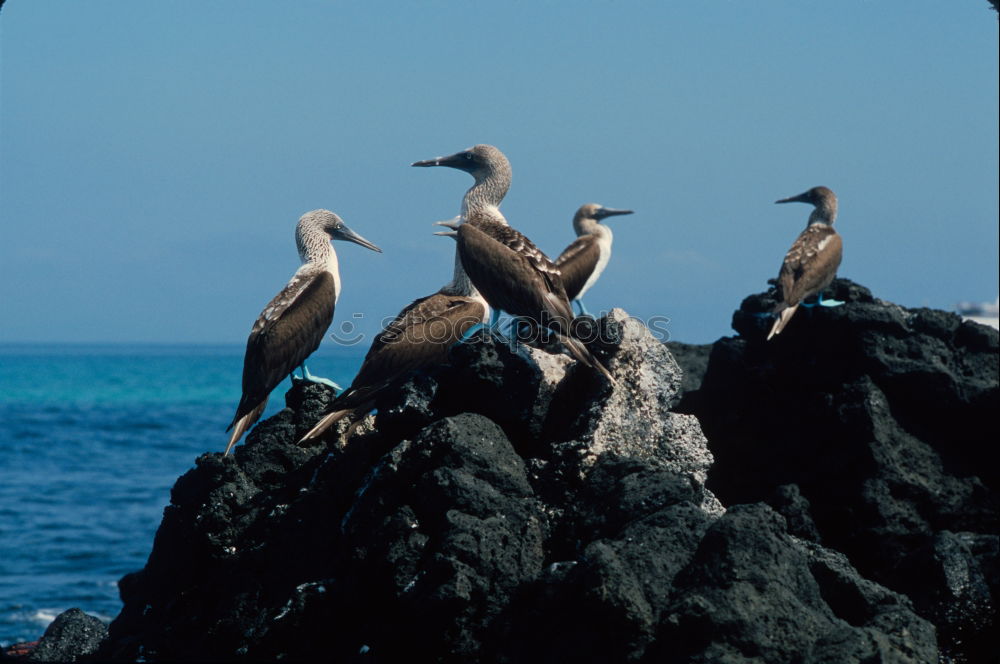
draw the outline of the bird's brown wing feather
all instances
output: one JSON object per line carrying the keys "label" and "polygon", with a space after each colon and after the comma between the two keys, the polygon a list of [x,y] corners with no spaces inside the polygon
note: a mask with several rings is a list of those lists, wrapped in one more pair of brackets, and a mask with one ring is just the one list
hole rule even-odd
{"label": "bird's brown wing feather", "polygon": [[[828,226],[810,226],[802,232],[793,244],[786,256],[779,273],[778,281],[781,287],[782,299],[776,310],[780,310],[798,303],[822,290],[832,282],[842,258],[842,240],[833,228]],[[827,240],[820,250],[819,247],[823,240]]]}
{"label": "bird's brown wing feather", "polygon": [[493,224],[482,229],[473,224],[463,223],[458,230],[458,247],[463,266],[474,284],[492,306],[514,315],[541,321],[543,314],[563,331],[567,331],[573,316],[558,269],[552,261],[522,234],[503,224]]}
{"label": "bird's brown wing feather", "polygon": [[451,346],[461,340],[466,331],[484,320],[485,309],[481,303],[465,297],[439,293],[417,300],[406,307],[374,340],[357,375],[348,390],[331,405],[331,409],[345,409],[370,400],[375,392],[406,377],[410,372],[444,363]]}
{"label": "bird's brown wing feather", "polygon": [[318,348],[334,316],[336,293],[334,278],[327,270],[318,270],[311,273],[297,275],[265,308],[256,321],[247,341],[243,373],[243,395],[234,418],[234,423],[264,400],[280,382]]}
{"label": "bird's brown wing feather", "polygon": [[608,371],[583,343],[571,337],[573,314],[557,267],[523,235],[506,225],[497,223],[483,228],[467,222],[459,227],[457,239],[460,258],[467,274],[492,307],[504,310],[513,315],[531,318],[555,332],[577,360],[600,371],[612,383],[616,382]]}
{"label": "bird's brown wing feather", "polygon": [[597,241],[597,237],[592,235],[585,235],[580,237],[568,246],[556,260],[555,264],[560,271],[562,280],[568,299],[573,300],[579,295],[598,262],[600,257],[600,248]]}

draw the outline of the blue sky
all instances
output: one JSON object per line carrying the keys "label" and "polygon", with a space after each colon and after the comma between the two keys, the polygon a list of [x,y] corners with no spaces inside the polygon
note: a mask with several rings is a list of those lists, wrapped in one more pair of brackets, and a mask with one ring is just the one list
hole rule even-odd
{"label": "blue sky", "polygon": [[992,300],[998,294],[998,19],[985,0],[682,2],[439,2],[8,0],[0,16],[0,342],[243,342],[256,315],[298,266],[293,229],[300,214],[323,206],[385,250],[384,255],[337,242],[344,286],[335,321],[353,320],[369,334],[410,300],[434,291],[451,277],[453,242],[433,236],[431,222],[455,215],[470,178],[457,170],[409,168],[410,163],[482,142],[497,145],[512,161],[514,183],[502,208],[510,222],[554,257],[572,240],[571,214],[586,201],[636,210],[636,215],[612,219],[616,248],[605,275],[586,297],[591,311],[619,305],[637,317],[666,316],[673,339],[705,343],[728,333],[731,314],[746,294],[763,290],[810,212],[806,205],[774,206],[773,201],[823,183],[838,193],[845,254],[840,273],[903,305],[952,309],[958,300]]}

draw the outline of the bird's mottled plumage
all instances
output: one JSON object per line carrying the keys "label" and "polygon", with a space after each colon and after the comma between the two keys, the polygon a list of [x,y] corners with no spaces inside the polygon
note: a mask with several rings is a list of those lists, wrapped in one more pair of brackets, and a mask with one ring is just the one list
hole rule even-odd
{"label": "bird's mottled plumage", "polygon": [[842,258],[842,239],[833,227],[837,214],[837,198],[828,187],[818,186],[800,195],[776,201],[776,203],[805,202],[815,206],[809,218],[808,224],[786,254],[778,276],[781,299],[773,311],[778,315],[767,338],[771,339],[785,328],[802,301],[820,293],[833,281]]}
{"label": "bird's mottled plumage", "polygon": [[296,229],[296,243],[303,263],[289,282],[268,304],[256,319],[248,338],[244,360],[241,399],[229,428],[233,431],[226,449],[226,455],[239,439],[259,418],[265,407],[270,393],[278,384],[317,349],[334,316],[335,305],[340,293],[340,281],[337,257],[330,243],[331,238],[351,241],[376,251],[382,251],[349,229],[337,215],[326,210],[316,210],[301,216]]}
{"label": "bird's mottled plumage", "polygon": [[469,149],[450,156],[416,162],[413,166],[448,166],[469,172],[476,181],[463,197],[462,212],[457,228],[458,253],[466,273],[492,307],[504,310],[513,315],[532,319],[554,332],[578,360],[596,368],[611,380],[610,374],[580,341],[571,336],[573,314],[562,283],[559,270],[551,260],[520,232],[510,227],[498,207],[509,188],[511,177],[510,165],[503,153],[493,146],[477,145]]}
{"label": "bird's mottled plumage", "polygon": [[622,210],[604,207],[598,204],[590,203],[580,207],[574,216],[573,225],[578,237],[560,255],[555,262],[561,273],[563,283],[567,296],[571,300],[579,300],[596,282],[604,270],[610,258],[613,239],[613,234],[610,228],[600,223],[601,220],[610,216],[632,214],[632,210]]}
{"label": "bird's mottled plumage", "polygon": [[538,319],[540,313],[550,317],[572,317],[558,270],[552,261],[522,234],[508,226],[493,220],[473,221],[459,226],[457,233],[459,255],[469,276],[492,305],[511,314]]}

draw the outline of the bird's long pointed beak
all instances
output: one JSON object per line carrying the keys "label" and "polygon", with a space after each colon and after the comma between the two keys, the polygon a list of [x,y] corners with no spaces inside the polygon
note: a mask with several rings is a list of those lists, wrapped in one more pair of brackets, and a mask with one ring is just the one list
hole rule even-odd
{"label": "bird's long pointed beak", "polygon": [[806,199],[808,192],[804,193],[796,196],[780,199],[774,202],[777,204],[793,202],[808,202]]}
{"label": "bird's long pointed beak", "polygon": [[355,232],[345,225],[342,225],[335,231],[331,235],[334,239],[352,242],[379,253],[383,253],[381,249]]}
{"label": "bird's long pointed beak", "polygon": [[449,166],[455,168],[463,168],[467,160],[467,151],[462,151],[451,155],[438,157],[431,159],[417,161],[411,164],[411,166],[418,167],[443,166]]}
{"label": "bird's long pointed beak", "polygon": [[634,214],[633,210],[623,209],[618,209],[603,207],[600,212],[601,218],[605,218],[610,216],[625,215]]}
{"label": "bird's long pointed beak", "polygon": [[447,231],[439,231],[434,233],[434,235],[438,236],[453,237],[457,237],[457,230],[451,230]]}

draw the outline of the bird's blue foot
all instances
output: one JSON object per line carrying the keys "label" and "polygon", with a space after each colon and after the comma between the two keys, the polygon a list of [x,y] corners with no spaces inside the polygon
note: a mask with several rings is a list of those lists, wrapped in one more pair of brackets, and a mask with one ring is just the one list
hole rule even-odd
{"label": "bird's blue foot", "polygon": [[513,329],[517,319],[515,317],[508,321],[506,325],[501,325],[500,313],[494,310],[491,315],[490,330],[491,335],[502,343],[506,344],[510,343],[510,331]]}
{"label": "bird's blue foot", "polygon": [[457,343],[462,343],[466,341],[470,338],[477,332],[482,329],[486,327],[483,323],[477,323],[466,330],[460,339]]}
{"label": "bird's blue foot", "polygon": [[584,315],[589,316],[591,315],[580,298],[576,300],[574,300],[574,303],[577,304],[579,311],[579,315]]}
{"label": "bird's blue foot", "polygon": [[325,385],[332,388],[337,392],[342,392],[343,388],[331,380],[324,378],[315,376],[310,373],[306,365],[304,363],[299,367],[301,371],[303,379],[308,381]]}
{"label": "bird's blue foot", "polygon": [[777,315],[772,312],[756,312],[752,314],[754,318],[765,319],[773,319]]}
{"label": "bird's blue foot", "polygon": [[815,301],[808,302],[802,301],[799,305],[806,308],[811,308],[816,306],[831,307],[836,307],[844,304],[846,302],[832,299],[824,299],[821,291],[817,296]]}
{"label": "bird's blue foot", "polygon": [[517,337],[517,331],[520,319],[519,317],[513,316],[508,322],[508,324],[502,334],[508,337]]}

